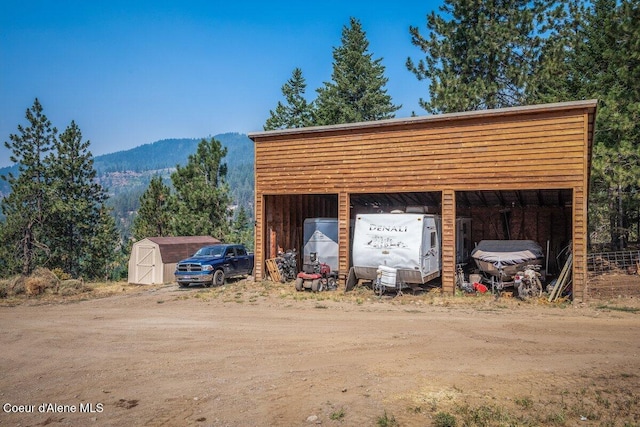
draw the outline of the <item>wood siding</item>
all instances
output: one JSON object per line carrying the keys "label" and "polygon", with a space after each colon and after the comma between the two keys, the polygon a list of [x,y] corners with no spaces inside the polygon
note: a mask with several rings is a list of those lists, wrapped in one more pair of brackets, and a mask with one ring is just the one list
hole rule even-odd
{"label": "wood siding", "polygon": [[578,112],[568,112],[560,116],[540,115],[534,119],[513,118],[498,120],[467,120],[454,126],[440,126],[421,129],[377,129],[356,134],[318,135],[271,141],[267,144],[256,142],[256,188],[276,194],[340,192],[423,191],[450,189],[537,188],[570,188],[578,182],[582,183],[585,129],[584,116]]}
{"label": "wood siding", "polygon": [[266,250],[266,259],[276,258],[278,252],[293,249],[300,250],[300,243],[303,237],[303,224],[305,219],[311,217],[338,217],[338,196],[329,194],[323,195],[308,195],[304,194],[294,198],[283,195],[263,195],[264,215],[263,219],[266,232],[261,239]]}
{"label": "wood siding", "polygon": [[[587,197],[595,101],[583,102],[407,119],[319,128],[312,128],[256,133],[249,136],[255,141],[256,229],[256,278],[261,279],[263,256],[273,251],[265,245],[270,237],[269,228],[280,221],[279,217],[288,208],[277,203],[273,196],[327,194],[336,195],[337,204],[335,214],[339,219],[339,246],[340,268],[347,267],[349,262],[349,246],[350,194],[366,193],[437,192],[442,195],[443,235],[443,290],[452,291],[455,268],[455,237],[456,191],[561,189],[571,190],[573,195],[572,237],[576,254],[574,267],[576,296],[582,298],[585,278],[583,260],[586,254]],[[265,200],[274,200],[270,208],[265,208]],[[286,218],[282,218],[283,232],[286,228]]]}

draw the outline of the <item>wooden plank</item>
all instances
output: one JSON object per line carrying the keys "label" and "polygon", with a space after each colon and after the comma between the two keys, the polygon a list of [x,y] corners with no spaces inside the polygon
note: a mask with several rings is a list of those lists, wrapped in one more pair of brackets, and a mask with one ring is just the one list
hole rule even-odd
{"label": "wooden plank", "polygon": [[262,162],[256,166],[256,175],[271,171],[278,174],[287,173],[291,170],[314,170],[325,168],[346,168],[349,172],[353,166],[363,169],[373,166],[377,168],[395,166],[405,163],[413,168],[419,165],[430,165],[434,163],[449,164],[455,159],[458,167],[483,166],[484,162],[494,163],[503,167],[508,167],[514,164],[521,164],[521,170],[528,166],[537,166],[551,161],[581,166],[582,153],[579,148],[565,146],[561,149],[544,147],[528,150],[518,150],[511,147],[503,150],[475,149],[460,151],[456,149],[446,149],[439,152],[434,151],[424,152],[416,148],[403,151],[396,150],[392,153],[370,151],[359,153],[354,153],[343,156],[336,156],[332,154],[319,154],[315,156],[315,161],[311,164],[302,163],[308,160],[309,155],[302,153],[286,153],[287,157],[276,162]]}
{"label": "wooden plank", "polygon": [[274,259],[267,259],[265,262],[269,277],[270,277],[271,281],[276,282],[280,282],[281,280],[281,275],[277,266],[276,260]]}
{"label": "wooden plank", "polygon": [[459,148],[465,150],[477,147],[504,147],[512,145],[520,145],[527,147],[570,143],[574,144],[582,142],[581,127],[563,131],[543,130],[539,129],[534,132],[498,133],[483,137],[473,134],[466,135],[454,134],[438,138],[428,134],[424,134],[419,138],[412,139],[404,138],[395,140],[387,135],[379,135],[377,139],[362,141],[318,141],[312,144],[308,141],[290,141],[281,146],[266,146],[257,153],[259,162],[271,159],[279,160],[275,153],[298,153],[318,155],[322,153],[331,153],[337,157],[345,153],[352,154],[366,150],[382,150],[394,148],[400,151],[404,149],[424,149],[433,150],[450,148]]}
{"label": "wooden plank", "polygon": [[560,296],[567,285],[569,280],[572,268],[572,254],[569,255],[557,280],[555,285],[552,290],[548,298],[548,301],[551,302],[555,301]]}
{"label": "wooden plank", "polygon": [[[368,160],[385,159],[404,159],[412,156],[414,160],[424,156],[435,159],[445,159],[455,153],[467,157],[497,155],[501,157],[522,156],[521,160],[527,160],[528,156],[545,158],[550,154],[559,154],[568,153],[574,156],[582,158],[582,146],[578,138],[569,139],[565,138],[555,140],[543,139],[538,140],[530,139],[524,141],[511,138],[502,145],[493,141],[489,144],[476,144],[465,146],[459,140],[452,144],[436,144],[432,141],[426,141],[420,144],[398,144],[394,145],[385,140],[381,146],[338,147],[325,150],[317,150],[310,152],[306,149],[291,147],[285,150],[271,150],[265,153],[256,165],[257,172],[268,166],[272,168],[285,169],[287,165],[294,164],[301,161],[305,161],[304,166],[312,166],[322,162],[348,163],[360,158]],[[308,160],[311,155],[315,161],[310,165]]]}
{"label": "wooden plank", "polygon": [[[544,168],[550,165],[557,166],[566,165],[577,170],[583,169],[580,163],[582,156],[579,150],[571,151],[548,151],[542,149],[532,153],[504,151],[500,153],[488,152],[458,152],[454,150],[438,155],[419,155],[416,151],[393,155],[360,155],[338,160],[332,159],[324,159],[319,155],[314,164],[310,165],[300,164],[309,156],[289,156],[288,160],[279,162],[278,166],[266,164],[257,167],[257,175],[269,174],[277,175],[297,173],[306,171],[313,172],[326,170],[345,173],[368,169],[370,173],[372,168],[379,170],[392,170],[394,166],[397,175],[398,165],[407,164],[414,170],[423,167],[428,170],[446,166],[457,169],[498,168],[509,168],[531,173],[535,173],[538,167]],[[529,167],[534,170],[528,171]]]}
{"label": "wooden plank", "polygon": [[535,155],[536,152],[557,152],[574,151],[578,154],[581,150],[579,135],[569,138],[552,138],[547,137],[522,139],[516,138],[507,138],[501,145],[497,140],[483,141],[478,140],[477,143],[465,143],[458,139],[445,143],[439,144],[431,139],[412,144],[394,144],[388,141],[380,141],[380,144],[372,145],[321,147],[311,150],[306,146],[293,146],[277,150],[270,150],[262,156],[256,165],[258,169],[266,164],[276,167],[280,167],[288,161],[305,159],[309,166],[309,156],[326,161],[342,161],[357,157],[369,157],[373,156],[394,157],[409,154],[431,156],[445,155],[452,152],[465,153],[491,153],[508,156],[514,153],[520,155],[524,153]]}
{"label": "wooden plank", "polygon": [[370,138],[354,140],[344,139],[329,139],[309,141],[299,140],[280,142],[262,146],[257,152],[260,161],[263,155],[275,152],[296,151],[304,150],[305,153],[332,152],[339,150],[353,151],[365,148],[370,149],[396,147],[428,147],[459,146],[465,149],[477,146],[502,146],[509,145],[516,141],[523,144],[532,145],[549,142],[577,141],[581,142],[584,129],[580,126],[557,129],[541,127],[516,130],[495,130],[484,134],[471,130],[466,130],[462,132],[456,130],[438,135],[428,132],[413,136],[404,134],[378,134]]}
{"label": "wooden plank", "polygon": [[[428,182],[420,181],[403,181],[399,179],[380,181],[367,180],[363,177],[357,178],[353,177],[351,180],[342,182],[340,186],[335,182],[318,183],[314,182],[305,182],[294,184],[290,182],[268,181],[259,181],[258,185],[270,186],[272,190],[290,193],[306,194],[329,189],[333,191],[346,191],[354,193],[387,192],[426,192],[441,189],[488,190],[509,190],[546,188],[555,189],[570,188],[575,181],[573,177],[550,177],[546,180],[542,177],[525,180],[509,180],[508,176],[499,178],[495,176],[482,179],[470,179],[465,181],[462,177],[450,177],[444,178],[434,177],[433,180],[442,179],[440,187],[435,187]],[[492,183],[486,183],[489,179]]]}

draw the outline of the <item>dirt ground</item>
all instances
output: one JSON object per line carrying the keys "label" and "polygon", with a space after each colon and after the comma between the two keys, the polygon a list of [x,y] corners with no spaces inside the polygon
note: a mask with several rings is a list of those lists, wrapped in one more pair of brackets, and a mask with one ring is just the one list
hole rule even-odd
{"label": "dirt ground", "polygon": [[241,280],[213,289],[193,288],[181,289],[176,285],[145,287],[118,284],[77,297],[64,298],[51,296],[3,301],[0,305],[0,383],[0,426],[311,426],[400,426],[493,425],[640,426],[640,301],[636,298],[620,298],[571,304],[475,296],[444,297],[436,293],[380,297],[363,287],[351,292],[296,293],[293,286]]}

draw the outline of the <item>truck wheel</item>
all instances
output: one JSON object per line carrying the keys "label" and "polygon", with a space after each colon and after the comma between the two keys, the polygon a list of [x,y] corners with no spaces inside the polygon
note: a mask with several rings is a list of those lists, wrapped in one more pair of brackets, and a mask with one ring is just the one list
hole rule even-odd
{"label": "truck wheel", "polygon": [[224,285],[225,281],[225,275],[223,270],[216,270],[213,277],[212,284],[214,286],[220,286]]}
{"label": "truck wheel", "polygon": [[329,277],[327,280],[327,290],[334,290],[337,288],[336,281],[334,277]]}
{"label": "truck wheel", "polygon": [[303,279],[301,278],[297,278],[295,284],[295,289],[298,291],[302,291],[303,289]]}

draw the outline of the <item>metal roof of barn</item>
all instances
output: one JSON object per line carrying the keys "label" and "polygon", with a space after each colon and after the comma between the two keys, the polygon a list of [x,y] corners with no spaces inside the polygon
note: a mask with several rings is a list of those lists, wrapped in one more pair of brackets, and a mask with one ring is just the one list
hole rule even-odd
{"label": "metal roof of barn", "polygon": [[248,137],[254,141],[258,138],[329,132],[372,129],[390,126],[399,126],[426,123],[434,123],[486,117],[509,116],[524,114],[540,113],[580,108],[584,108],[594,112],[597,106],[597,99],[522,106],[483,110],[477,110],[461,112],[403,118],[397,118],[373,121],[309,127],[282,129],[249,133]]}

